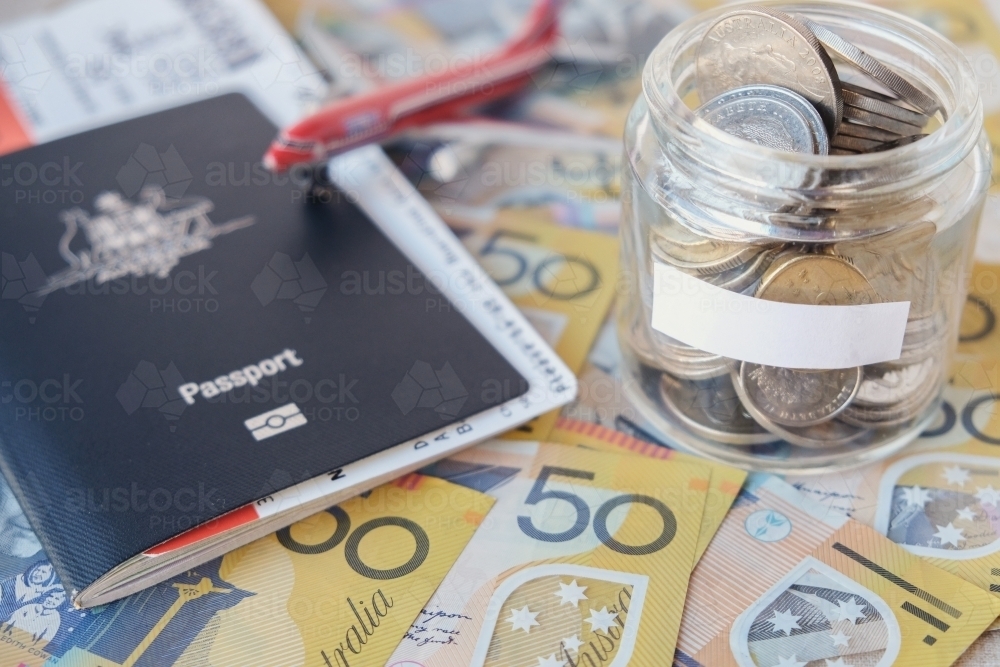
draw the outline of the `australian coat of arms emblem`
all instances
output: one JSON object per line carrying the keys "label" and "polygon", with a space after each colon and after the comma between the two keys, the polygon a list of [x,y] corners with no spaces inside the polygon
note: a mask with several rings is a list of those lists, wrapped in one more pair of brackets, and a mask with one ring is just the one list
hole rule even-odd
{"label": "australian coat of arms emblem", "polygon": [[[51,276],[39,292],[41,296],[81,282],[94,280],[98,285],[125,276],[166,278],[183,257],[210,248],[215,237],[246,227],[254,223],[254,216],[246,216],[215,225],[207,215],[214,209],[213,201],[203,197],[188,197],[177,200],[169,200],[160,186],[147,186],[140,191],[136,201],[128,201],[120,193],[109,191],[99,194],[94,201],[95,214],[91,215],[79,207],[64,211],[60,215],[66,229],[59,243],[59,253],[70,266]],[[73,247],[81,229],[89,248]]]}

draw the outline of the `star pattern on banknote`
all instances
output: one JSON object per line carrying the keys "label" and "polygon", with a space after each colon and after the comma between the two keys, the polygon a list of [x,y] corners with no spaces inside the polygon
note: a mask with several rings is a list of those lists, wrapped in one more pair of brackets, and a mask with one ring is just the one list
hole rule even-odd
{"label": "star pattern on banknote", "polygon": [[527,605],[518,610],[512,610],[510,618],[506,620],[512,624],[512,630],[523,629],[526,633],[530,633],[531,627],[541,625],[536,619],[540,612],[531,612]]}
{"label": "star pattern on banknote", "polygon": [[974,521],[976,516],[976,512],[969,507],[965,507],[967,508],[956,510],[958,519],[969,521]]}
{"label": "star pattern on banknote", "polygon": [[839,646],[848,647],[849,643],[849,637],[844,634],[845,633],[839,631],[835,634],[829,635],[832,641],[834,646]]}
{"label": "star pattern on banknote", "polygon": [[984,505],[988,504],[995,507],[1000,505],[1000,492],[992,487],[992,485],[988,485],[986,488],[978,487],[975,494],[976,498]]}
{"label": "star pattern on banknote", "polygon": [[579,648],[585,643],[579,640],[578,635],[575,634],[570,637],[563,639],[561,643],[567,651],[579,652]]}
{"label": "star pattern on banknote", "polygon": [[591,617],[584,620],[591,625],[591,631],[595,633],[598,629],[606,634],[615,622],[617,615],[608,611],[605,605],[600,611],[590,610]]}
{"label": "star pattern on banknote", "polygon": [[954,527],[952,522],[949,522],[947,526],[936,525],[937,531],[934,536],[940,540],[942,546],[949,544],[958,547],[960,541],[965,541],[966,539],[963,535],[963,529]]}
{"label": "star pattern on banknote", "polygon": [[838,658],[835,662],[828,659],[825,660],[826,664],[826,667],[853,667],[852,665],[845,663],[843,658]]}
{"label": "star pattern on banknote", "polygon": [[943,471],[942,475],[946,480],[949,485],[955,484],[964,487],[966,483],[970,481],[971,477],[970,471],[959,466],[955,465],[950,467],[945,467]]}
{"label": "star pattern on banknote", "polygon": [[839,615],[838,620],[848,620],[854,625],[859,618],[864,617],[864,606],[858,604],[853,596],[848,601],[840,600],[837,601],[837,611]]}
{"label": "star pattern on banknote", "polygon": [[916,486],[903,488],[903,498],[908,506],[914,506],[922,508],[931,500],[929,491],[917,485]]}
{"label": "star pattern on banknote", "polygon": [[784,632],[786,636],[790,636],[792,630],[801,628],[798,622],[801,616],[794,616],[790,610],[783,612],[775,611],[774,615],[771,619],[767,619],[767,622],[771,623],[773,632]]}
{"label": "star pattern on banknote", "polygon": [[546,658],[540,657],[538,659],[538,663],[537,667],[565,667],[565,661],[560,660],[556,658],[555,654],[552,654]]}
{"label": "star pattern on banknote", "polygon": [[578,585],[575,579],[569,584],[559,583],[560,590],[554,594],[561,599],[560,605],[569,604],[576,607],[579,601],[588,599],[584,592],[587,587]]}
{"label": "star pattern on banknote", "polygon": [[807,663],[805,662],[799,661],[796,654],[794,654],[787,658],[779,656],[778,659],[779,662],[774,667],[805,667]]}

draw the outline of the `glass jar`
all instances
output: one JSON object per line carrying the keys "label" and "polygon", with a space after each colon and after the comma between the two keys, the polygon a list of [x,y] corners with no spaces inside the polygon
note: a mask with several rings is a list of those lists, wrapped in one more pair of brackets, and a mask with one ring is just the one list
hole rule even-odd
{"label": "glass jar", "polygon": [[828,28],[931,93],[941,105],[923,139],[885,151],[852,155],[821,155],[779,151],[732,136],[696,117],[696,51],[706,32],[737,4],[706,12],[677,27],[662,40],[644,65],[643,91],[630,112],[626,127],[618,334],[624,360],[624,390],[640,412],[680,447],[744,468],[780,472],[822,472],[862,464],[891,454],[917,437],[935,417],[954,353],[977,225],[990,181],[991,159],[976,78],[963,53],[939,34],[896,13],[868,6],[837,2],[800,4],[762,3],[789,14],[803,16]]}

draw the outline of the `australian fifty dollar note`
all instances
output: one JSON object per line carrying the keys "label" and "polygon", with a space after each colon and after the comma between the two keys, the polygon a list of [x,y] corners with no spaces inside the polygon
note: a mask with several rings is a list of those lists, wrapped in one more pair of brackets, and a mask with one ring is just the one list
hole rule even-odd
{"label": "australian fifty dollar note", "polygon": [[[618,268],[618,240],[606,235],[531,221],[512,219],[487,225],[455,230],[475,258],[574,373],[579,372],[600,330],[614,297]],[[509,436],[532,440],[546,439],[559,413],[553,410],[512,431]]]}
{"label": "australian fifty dollar note", "polygon": [[[408,475],[315,515],[156,586],[102,607],[80,611],[65,608],[62,590],[44,559],[30,566],[23,574],[0,582],[0,608],[6,620],[0,627],[0,666],[106,667],[176,665],[183,667],[359,667],[382,666],[495,502],[490,496],[430,476]],[[43,585],[49,589],[10,612],[8,599]]]}
{"label": "australian fifty dollar note", "polygon": [[882,461],[850,470],[811,477],[787,479],[812,499],[874,528],[906,550],[1000,597],[1000,418],[1000,334],[996,315],[1000,302],[995,285],[1000,284],[1000,266],[980,264],[973,271],[970,294],[962,318],[962,336],[937,418],[904,453]]}
{"label": "australian fifty dollar note", "polygon": [[699,458],[656,444],[638,439],[620,431],[613,430],[597,424],[565,417],[560,417],[550,435],[550,440],[602,451],[693,463],[710,467],[711,474],[696,552],[695,560],[700,559],[718,530],[748,475],[745,471]]}
{"label": "australian fifty dollar note", "polygon": [[424,471],[492,494],[498,501],[389,661],[389,665],[435,667],[533,665],[660,665],[671,655],[697,543],[710,472],[706,466],[592,451],[566,445],[511,441],[493,441],[436,464]]}
{"label": "australian fifty dollar note", "polygon": [[742,493],[692,575],[674,665],[681,667],[862,667],[945,667],[954,663],[1000,613],[998,601],[988,593],[911,554],[864,525],[808,499],[776,477],[754,476]]}

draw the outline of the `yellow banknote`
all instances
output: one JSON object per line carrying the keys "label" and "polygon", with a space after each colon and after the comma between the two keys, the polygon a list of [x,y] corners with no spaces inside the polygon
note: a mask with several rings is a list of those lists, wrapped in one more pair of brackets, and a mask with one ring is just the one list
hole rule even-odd
{"label": "yellow banknote", "polygon": [[[306,666],[382,665],[493,505],[492,500],[483,494],[434,478],[412,475],[383,486],[225,556],[219,573],[230,582],[256,594],[223,615],[214,631],[213,664],[266,665],[284,664],[289,646],[300,649]],[[260,630],[262,613],[268,614],[271,632],[284,624],[283,642]]]}
{"label": "yellow banknote", "polygon": [[[518,124],[493,122],[482,124],[480,130],[491,142],[483,144],[485,137],[476,137],[473,128],[455,124],[443,124],[435,126],[390,148],[390,152],[403,151],[402,167],[444,220],[452,225],[471,226],[517,221],[546,224],[616,233],[621,212],[621,178],[622,150],[620,138],[591,138]],[[463,127],[461,138],[431,154],[426,167],[418,169],[412,157],[418,144],[449,139],[451,127]]]}
{"label": "yellow banknote", "polygon": [[425,471],[492,494],[498,502],[392,656],[389,665],[435,667],[535,665],[661,665],[672,653],[697,540],[710,470],[704,466],[592,451],[567,445],[512,441],[493,441],[431,466]]}
{"label": "yellow banknote", "polygon": [[[493,210],[528,208],[546,202],[618,202],[621,195],[621,162],[622,148],[620,138],[597,139],[533,128],[516,124],[497,123],[482,126],[494,141],[478,148],[474,160],[465,159],[464,166],[447,186],[436,184],[433,179],[425,179],[429,188],[421,182],[418,186],[446,220],[467,218],[471,215],[482,216]],[[459,161],[463,143],[443,150],[456,153],[455,160]]]}
{"label": "yellow banknote", "polygon": [[677,647],[677,664],[689,667],[734,664],[729,645],[729,629],[736,617],[762,597],[776,583],[845,523],[846,517],[800,495],[788,484],[775,477],[752,475],[691,576]]}
{"label": "yellow banknote", "polygon": [[970,279],[971,291],[963,313],[961,339],[939,419],[920,438],[897,457],[858,469],[814,477],[788,478],[794,485],[814,499],[869,525],[912,553],[1000,597],[1000,411],[996,410],[1000,389],[1000,337],[996,316],[1000,302],[1000,268],[977,264]]}
{"label": "yellow banknote", "polygon": [[[62,587],[55,587],[35,604],[23,605],[0,630],[0,666],[38,667],[55,664],[74,667],[129,667],[145,665],[272,667],[361,667],[385,662],[493,505],[493,497],[436,478],[410,475],[313,516],[157,586],[99,608],[80,611],[66,609]],[[31,570],[24,581],[38,580]]]}
{"label": "yellow banknote", "polygon": [[738,501],[693,574],[688,593],[675,664],[690,667],[812,667],[841,665],[939,667],[953,664],[1000,613],[1000,602],[989,594],[911,554],[865,526],[810,500],[771,476],[758,485],[752,483]]}
{"label": "yellow banknote", "polygon": [[[562,84],[553,78],[539,89],[524,97],[514,109],[513,117],[517,119],[566,129],[582,135],[599,135],[617,139],[621,137],[629,110],[641,91],[641,71],[643,63],[641,54],[623,54],[618,58],[618,68],[593,72],[596,82],[589,85],[578,86]],[[542,78],[547,78],[543,69]]]}
{"label": "yellow banknote", "polygon": [[[600,329],[614,297],[618,262],[617,239],[602,234],[520,220],[508,220],[502,223],[456,230],[467,248],[574,373],[579,371]],[[535,440],[544,439],[554,426],[558,413],[552,412],[536,419],[511,433],[516,437]]]}
{"label": "yellow banknote", "polygon": [[666,459],[709,466],[711,475],[695,557],[696,562],[701,558],[725,517],[748,475],[745,471],[712,462],[658,445],[643,441],[623,433],[590,422],[560,417],[549,437],[551,441],[581,446],[613,453],[626,453],[658,459]]}

